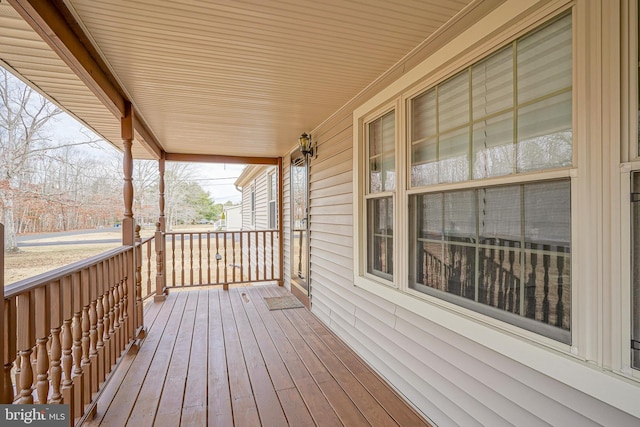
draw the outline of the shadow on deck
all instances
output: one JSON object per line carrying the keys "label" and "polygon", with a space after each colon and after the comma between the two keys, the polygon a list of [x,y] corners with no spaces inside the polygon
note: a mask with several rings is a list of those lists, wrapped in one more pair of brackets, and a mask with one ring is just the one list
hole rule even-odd
{"label": "shadow on deck", "polygon": [[212,426],[286,426],[339,425],[410,426],[429,425],[350,349],[305,308],[269,311],[263,297],[290,295],[285,289],[274,286],[251,286],[224,290],[206,289],[171,292],[164,303],[151,303],[146,306],[144,320],[149,332],[138,353],[125,356],[98,400],[96,417],[84,426],[179,426],[207,425]]}

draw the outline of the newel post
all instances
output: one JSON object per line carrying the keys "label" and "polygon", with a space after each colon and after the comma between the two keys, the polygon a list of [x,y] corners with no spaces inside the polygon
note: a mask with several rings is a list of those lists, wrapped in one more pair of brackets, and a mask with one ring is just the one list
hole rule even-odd
{"label": "newel post", "polygon": [[123,245],[134,247],[134,250],[130,251],[126,257],[126,281],[124,285],[126,289],[125,295],[128,295],[131,299],[127,298],[127,302],[125,309],[127,314],[128,320],[125,324],[125,329],[127,337],[126,341],[134,339],[136,332],[136,326],[139,322],[137,318],[137,311],[135,307],[135,303],[130,302],[136,300],[135,275],[135,261],[136,255],[135,246],[135,222],[133,212],[133,200],[134,196],[133,179],[133,162],[132,147],[134,136],[134,112],[131,104],[127,102],[125,106],[125,112],[124,116],[121,120],[121,133],[123,142],[124,154],[123,162],[124,182],[123,190],[124,208],[124,217],[122,225],[122,239]]}

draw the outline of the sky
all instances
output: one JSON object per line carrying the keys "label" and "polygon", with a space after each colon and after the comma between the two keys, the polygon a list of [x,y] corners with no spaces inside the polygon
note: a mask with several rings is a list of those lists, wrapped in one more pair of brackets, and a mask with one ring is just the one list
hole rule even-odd
{"label": "sky", "polygon": [[[215,203],[225,203],[229,201],[236,204],[241,202],[241,193],[236,190],[234,183],[237,178],[241,173],[246,165],[228,164],[216,164],[194,163],[193,166],[195,173],[193,181],[201,185],[204,190],[208,192],[213,199]],[[67,140],[71,141],[76,140],[81,129],[91,132],[66,112],[57,117],[51,128],[51,133],[54,138],[62,141]],[[85,149],[96,154],[101,153],[101,150],[116,150],[111,144],[103,140],[98,144],[100,148],[90,147],[85,147]]]}

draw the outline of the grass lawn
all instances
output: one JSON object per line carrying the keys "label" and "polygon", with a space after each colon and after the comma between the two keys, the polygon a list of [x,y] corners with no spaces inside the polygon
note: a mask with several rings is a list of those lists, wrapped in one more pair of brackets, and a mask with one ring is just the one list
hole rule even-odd
{"label": "grass lawn", "polygon": [[[92,233],[69,236],[63,236],[29,240],[29,243],[38,243],[55,242],[60,244],[45,246],[25,246],[17,253],[5,253],[4,257],[5,267],[4,272],[6,285],[49,271],[56,269],[77,261],[97,255],[106,251],[120,246],[120,242],[92,244],[72,244],[71,242],[90,240],[122,239],[120,230],[101,233]],[[187,231],[202,232],[213,229],[211,225],[189,225],[191,226],[176,227],[176,231]],[[141,238],[151,237],[154,233],[154,228],[150,227],[141,229]]]}

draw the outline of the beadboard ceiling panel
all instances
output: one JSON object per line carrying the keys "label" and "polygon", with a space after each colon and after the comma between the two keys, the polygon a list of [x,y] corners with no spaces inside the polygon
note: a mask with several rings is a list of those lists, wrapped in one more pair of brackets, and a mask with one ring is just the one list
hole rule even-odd
{"label": "beadboard ceiling panel", "polygon": [[[117,148],[122,149],[120,134],[120,123],[69,68],[15,11],[6,1],[0,0],[0,64],[11,71],[32,87],[56,104]],[[134,155],[140,158],[151,158],[144,147],[136,143],[133,149]]]}
{"label": "beadboard ceiling panel", "polygon": [[[167,1],[147,0],[63,0],[136,110],[167,153],[270,157],[279,156],[294,146],[299,133],[312,130],[353,98],[467,6],[471,0],[233,0],[177,0]],[[69,111],[82,111],[81,119],[119,147],[119,127],[106,124],[114,120],[109,113],[72,73],[19,18],[0,13],[0,57]],[[136,157],[145,157],[136,147]],[[0,0],[1,8],[6,8],[5,0]]]}

